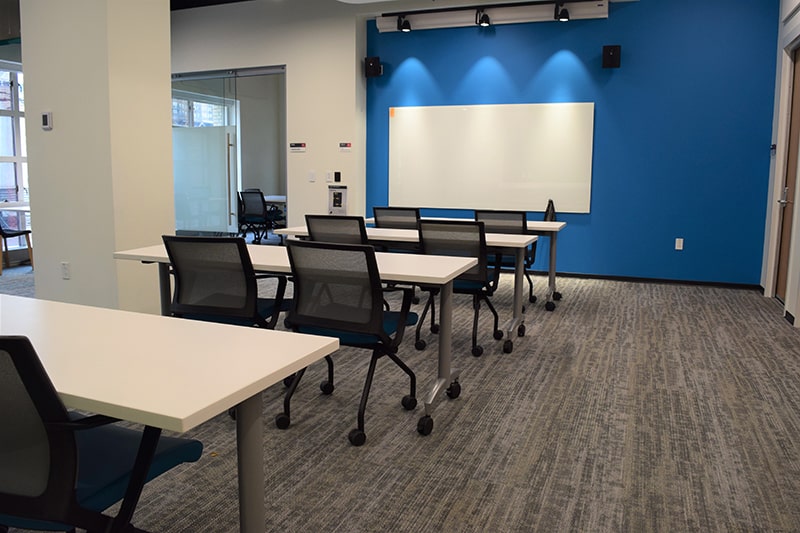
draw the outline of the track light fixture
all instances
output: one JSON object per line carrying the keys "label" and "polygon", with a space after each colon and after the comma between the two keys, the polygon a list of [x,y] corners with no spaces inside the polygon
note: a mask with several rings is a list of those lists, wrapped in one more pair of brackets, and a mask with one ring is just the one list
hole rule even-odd
{"label": "track light fixture", "polygon": [[411,32],[411,26],[410,22],[405,17],[401,15],[402,16],[398,16],[397,23],[397,30],[404,32]]}
{"label": "track light fixture", "polygon": [[570,20],[569,11],[565,8],[563,3],[555,3],[554,18],[561,22],[566,22]]}
{"label": "track light fixture", "polygon": [[[430,29],[478,26],[486,27],[517,23],[542,22],[555,20],[562,21],[609,18],[609,2],[614,0],[512,0],[502,1],[497,3],[441,7],[408,11],[397,11],[385,13],[375,18],[379,32],[398,31],[413,31]],[[361,2],[378,0],[351,0]]]}
{"label": "track light fixture", "polygon": [[487,27],[491,25],[491,21],[488,15],[481,8],[476,11],[475,21],[476,25],[483,27]]}

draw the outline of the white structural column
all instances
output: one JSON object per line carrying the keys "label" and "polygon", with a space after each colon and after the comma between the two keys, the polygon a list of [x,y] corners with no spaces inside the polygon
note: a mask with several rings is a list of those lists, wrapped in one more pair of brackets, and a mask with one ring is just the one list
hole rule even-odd
{"label": "white structural column", "polygon": [[[114,261],[113,251],[152,243],[154,235],[174,232],[171,124],[170,17],[169,0],[72,0],[64,2],[45,0],[25,0],[21,5],[29,173],[32,217],[36,220],[34,229],[35,277],[38,298],[158,313],[158,297],[152,290],[156,271]],[[52,113],[52,131],[40,128],[40,115],[45,112]]]}

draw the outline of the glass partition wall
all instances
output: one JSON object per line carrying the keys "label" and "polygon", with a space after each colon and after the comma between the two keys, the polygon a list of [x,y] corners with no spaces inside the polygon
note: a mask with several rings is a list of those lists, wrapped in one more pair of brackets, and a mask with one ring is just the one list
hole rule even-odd
{"label": "glass partition wall", "polygon": [[187,234],[235,234],[238,230],[238,191],[253,187],[261,189],[265,195],[285,194],[285,67],[231,70],[173,75],[172,94],[173,149],[176,232]]}

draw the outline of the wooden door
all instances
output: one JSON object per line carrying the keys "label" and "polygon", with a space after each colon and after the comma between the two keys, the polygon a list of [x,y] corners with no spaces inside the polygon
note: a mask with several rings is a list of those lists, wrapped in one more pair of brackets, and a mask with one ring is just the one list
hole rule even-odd
{"label": "wooden door", "polygon": [[791,239],[793,219],[793,204],[800,151],[800,64],[800,53],[795,51],[793,60],[794,66],[792,93],[788,155],[784,185],[779,205],[782,212],[778,258],[778,268],[775,294],[778,299],[785,302],[788,266],[791,249]]}

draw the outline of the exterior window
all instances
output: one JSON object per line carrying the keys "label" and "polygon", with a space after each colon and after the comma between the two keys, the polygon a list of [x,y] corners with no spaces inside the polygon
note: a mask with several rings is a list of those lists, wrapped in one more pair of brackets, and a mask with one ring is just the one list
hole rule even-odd
{"label": "exterior window", "polygon": [[233,114],[235,110],[235,102],[229,99],[174,90],[172,101],[172,127],[215,127],[233,125]]}
{"label": "exterior window", "polygon": [[[0,201],[29,202],[28,186],[26,132],[24,97],[24,77],[19,64],[0,61]],[[27,214],[8,212],[0,212],[4,222],[12,229],[28,228],[30,221]],[[9,247],[20,247],[19,239],[9,239]]]}

